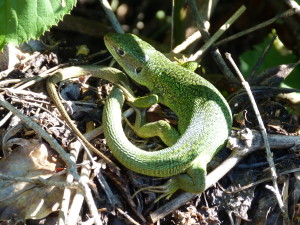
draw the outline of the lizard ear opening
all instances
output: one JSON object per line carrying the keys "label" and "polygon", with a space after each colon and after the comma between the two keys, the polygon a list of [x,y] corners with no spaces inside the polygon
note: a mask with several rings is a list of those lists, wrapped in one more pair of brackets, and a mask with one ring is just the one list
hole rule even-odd
{"label": "lizard ear opening", "polygon": [[125,55],[125,51],[122,49],[115,48],[116,53],[120,56],[124,56]]}
{"label": "lizard ear opening", "polygon": [[142,68],[143,67],[136,67],[135,70],[136,73],[139,74],[141,72]]}

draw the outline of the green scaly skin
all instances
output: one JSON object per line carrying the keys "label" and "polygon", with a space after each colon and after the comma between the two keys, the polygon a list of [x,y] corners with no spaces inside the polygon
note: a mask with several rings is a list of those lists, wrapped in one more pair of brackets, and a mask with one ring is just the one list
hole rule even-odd
{"label": "green scaly skin", "polygon": [[114,156],[126,167],[141,174],[159,177],[173,176],[163,187],[148,189],[163,193],[162,197],[170,197],[176,190],[181,189],[189,192],[198,193],[205,190],[206,165],[224,144],[230,132],[232,121],[231,111],[226,101],[217,89],[210,83],[195,73],[171,62],[161,53],[155,50],[152,46],[131,34],[109,34],[104,37],[105,44],[109,51],[125,71],[134,81],[148,88],[151,94],[145,97],[134,99],[133,105],[141,107],[147,107],[157,102],[164,104],[174,111],[178,117],[178,132],[164,121],[160,121],[146,124],[141,116],[137,117],[134,129],[137,134],[143,137],[159,136],[169,147],[158,151],[150,152],[137,148],[127,139],[122,128],[121,109],[125,99],[120,89],[114,88],[105,105],[103,119],[104,133],[108,144]]}

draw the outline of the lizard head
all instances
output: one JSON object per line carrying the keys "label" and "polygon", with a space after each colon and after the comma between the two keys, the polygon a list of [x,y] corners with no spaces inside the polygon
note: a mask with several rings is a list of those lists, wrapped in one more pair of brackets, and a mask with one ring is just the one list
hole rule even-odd
{"label": "lizard head", "polygon": [[132,34],[111,33],[104,36],[104,41],[107,48],[112,55],[129,76],[135,81],[140,84],[149,87],[149,83],[147,80],[146,73],[143,73],[146,64],[154,53],[157,52],[151,45]]}

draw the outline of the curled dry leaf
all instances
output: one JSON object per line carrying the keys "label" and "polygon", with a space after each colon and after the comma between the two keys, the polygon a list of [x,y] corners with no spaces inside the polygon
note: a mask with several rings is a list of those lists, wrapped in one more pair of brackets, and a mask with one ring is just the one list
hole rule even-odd
{"label": "curled dry leaf", "polygon": [[[13,216],[17,219],[37,219],[42,218],[54,211],[58,209],[63,190],[53,186],[42,186],[31,183],[6,180],[0,180],[0,220],[8,220]],[[26,139],[17,138],[9,140],[11,146],[13,144],[17,146],[8,157],[0,159],[0,172],[1,174],[13,177],[32,178],[36,178],[40,177],[46,179],[58,181],[62,181],[65,176],[53,176],[57,168],[63,166],[60,160],[55,159],[54,152],[47,146],[41,143],[36,139]]]}

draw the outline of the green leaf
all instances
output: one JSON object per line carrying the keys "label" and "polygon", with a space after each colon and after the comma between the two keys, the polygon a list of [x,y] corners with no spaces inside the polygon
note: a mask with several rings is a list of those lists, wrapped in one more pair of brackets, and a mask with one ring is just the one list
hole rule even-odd
{"label": "green leaf", "polygon": [[46,31],[49,30],[52,25],[56,25],[63,17],[64,15],[69,13],[75,4],[77,0],[0,0],[0,50],[9,43],[12,43],[16,45],[28,40],[32,39],[36,39]]}

